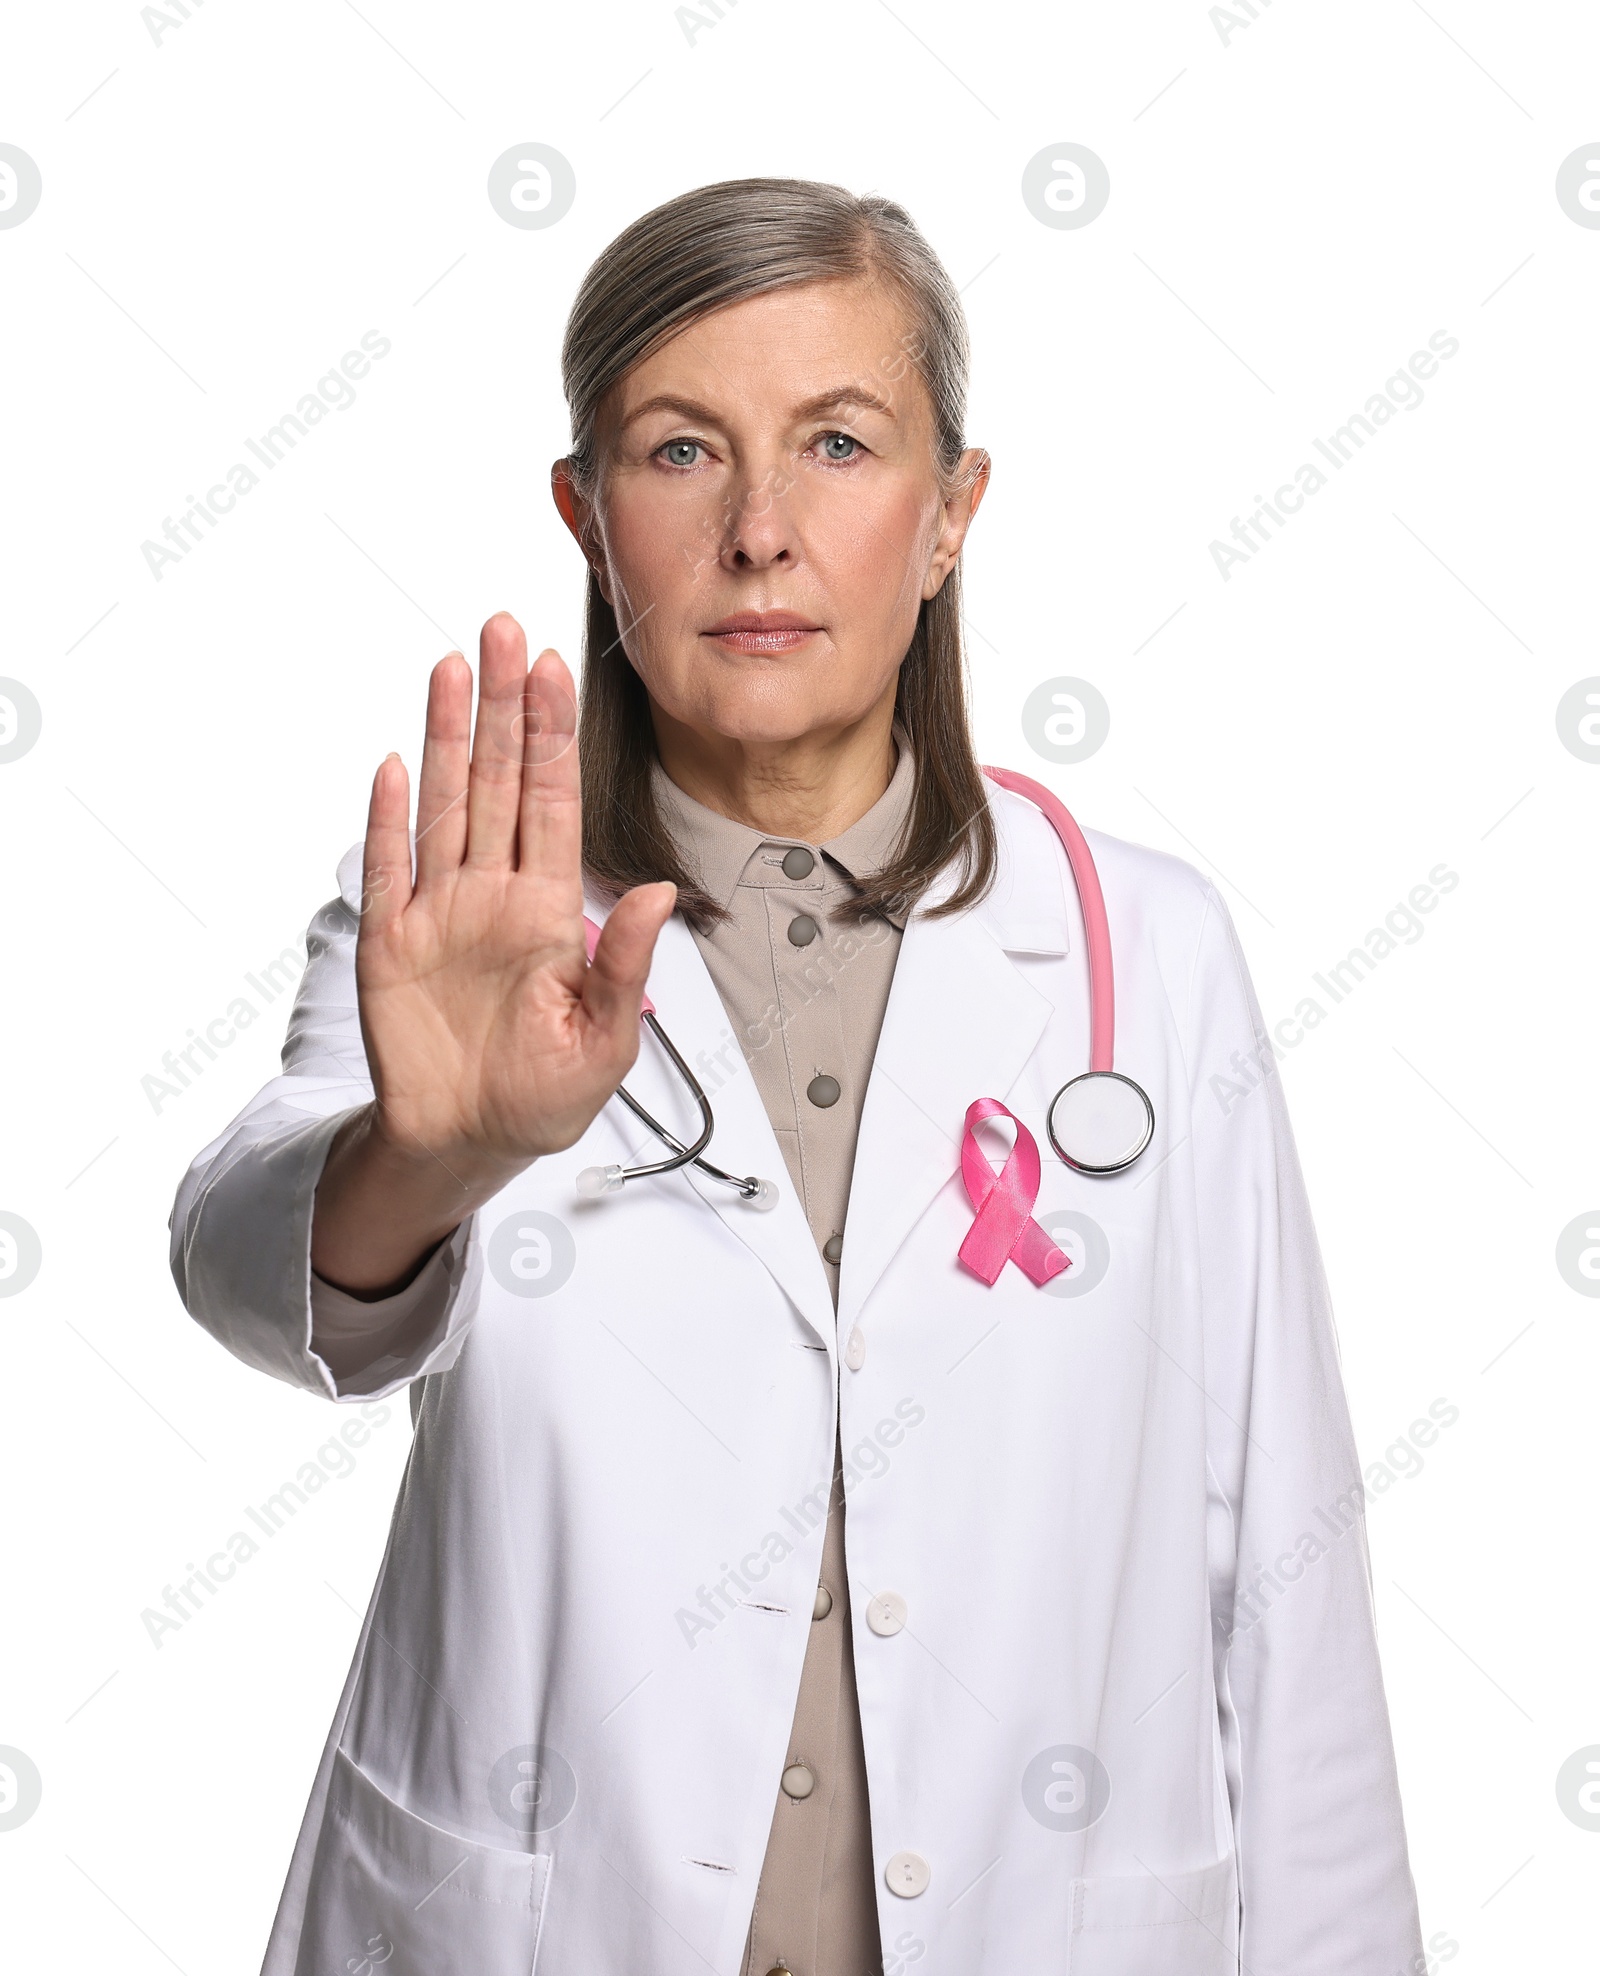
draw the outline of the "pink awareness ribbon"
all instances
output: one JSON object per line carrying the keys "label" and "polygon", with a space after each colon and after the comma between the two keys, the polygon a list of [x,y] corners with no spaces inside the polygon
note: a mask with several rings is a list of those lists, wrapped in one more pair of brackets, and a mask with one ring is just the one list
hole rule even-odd
{"label": "pink awareness ribbon", "polygon": [[[1040,1188],[1041,1166],[1037,1144],[1027,1127],[998,1100],[982,1097],[970,1104],[965,1116],[961,1156],[961,1175],[976,1215],[958,1253],[958,1260],[992,1288],[1009,1258],[1038,1286],[1070,1267],[1070,1259],[1031,1217]],[[1013,1120],[1017,1135],[998,1176],[978,1144],[975,1129],[979,1122],[999,1115]]]}

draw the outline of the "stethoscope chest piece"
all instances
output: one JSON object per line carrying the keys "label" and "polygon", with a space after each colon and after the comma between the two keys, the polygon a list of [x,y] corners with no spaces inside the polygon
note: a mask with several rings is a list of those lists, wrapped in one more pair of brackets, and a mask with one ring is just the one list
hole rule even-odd
{"label": "stethoscope chest piece", "polygon": [[1050,1143],[1060,1158],[1074,1170],[1091,1175],[1112,1175],[1130,1166],[1150,1143],[1154,1129],[1154,1111],[1149,1097],[1133,1079],[1113,1070],[1092,1070],[1072,1078],[1055,1094],[1046,1117]]}

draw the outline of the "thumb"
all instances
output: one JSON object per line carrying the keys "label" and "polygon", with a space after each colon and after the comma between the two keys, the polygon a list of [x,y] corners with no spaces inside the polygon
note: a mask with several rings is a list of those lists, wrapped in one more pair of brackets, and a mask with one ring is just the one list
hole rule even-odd
{"label": "thumb", "polygon": [[603,1031],[616,1032],[631,1028],[639,1021],[640,1006],[658,935],[675,907],[677,888],[669,880],[634,887],[618,901],[602,927],[593,959],[585,974],[582,995],[585,1010]]}

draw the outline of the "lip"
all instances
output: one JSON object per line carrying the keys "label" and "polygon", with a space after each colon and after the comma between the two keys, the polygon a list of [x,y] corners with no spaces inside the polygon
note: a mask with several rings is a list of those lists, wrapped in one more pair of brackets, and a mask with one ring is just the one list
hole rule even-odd
{"label": "lip", "polygon": [[774,653],[792,650],[820,631],[822,627],[800,614],[785,610],[739,612],[731,614],[700,634],[715,639],[729,649],[750,653]]}

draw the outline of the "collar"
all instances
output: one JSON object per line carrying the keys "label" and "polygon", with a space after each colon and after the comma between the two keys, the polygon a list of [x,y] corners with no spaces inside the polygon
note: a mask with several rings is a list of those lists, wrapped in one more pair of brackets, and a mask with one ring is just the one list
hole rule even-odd
{"label": "collar", "polygon": [[[651,766],[652,784],[660,813],[687,863],[698,872],[704,891],[719,904],[727,908],[752,856],[766,846],[800,846],[820,853],[858,884],[883,868],[890,860],[910,811],[915,767],[906,732],[897,722],[892,731],[897,749],[896,765],[888,787],[866,813],[834,838],[817,843],[757,831],[698,802],[673,782],[657,759]],[[889,915],[903,930],[905,914]]]}
{"label": "collar", "polygon": [[[1029,798],[992,783],[985,783],[996,826],[998,863],[995,885],[979,907],[999,945],[1009,953],[1064,955],[1083,939],[1081,910],[1064,848],[1045,814]],[[952,880],[942,873],[930,898],[946,896]],[[1103,842],[1098,833],[1088,832],[1098,863]]]}

